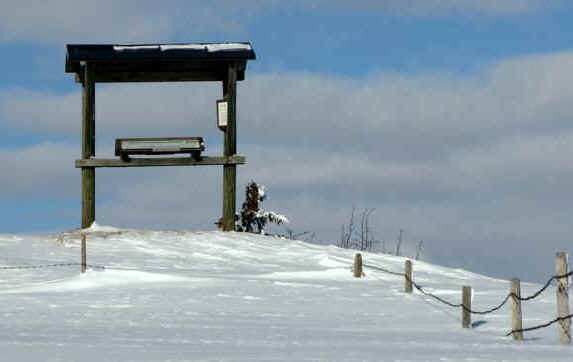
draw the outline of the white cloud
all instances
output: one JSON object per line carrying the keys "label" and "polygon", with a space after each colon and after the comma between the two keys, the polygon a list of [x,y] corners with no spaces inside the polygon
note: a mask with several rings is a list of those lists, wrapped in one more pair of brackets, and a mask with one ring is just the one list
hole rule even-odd
{"label": "white cloud", "polygon": [[2,165],[2,172],[0,172],[0,184],[2,188],[0,192],[0,197],[15,196],[35,198],[41,196],[51,199],[72,198],[79,194],[79,172],[74,177],[74,155],[78,154],[79,147],[69,145],[46,143],[12,150],[0,149],[0,165]]}
{"label": "white cloud", "polygon": [[[215,132],[212,112],[216,99],[221,98],[221,85],[212,83],[190,84],[178,84],[165,85],[147,84],[111,86],[102,86],[98,84],[96,88],[96,135],[105,137],[114,136],[145,136],[149,134],[177,134],[183,131],[207,128],[214,134],[219,135],[220,131]],[[77,85],[78,91],[60,95],[21,89],[11,89],[0,91],[0,117],[4,126],[14,130],[29,132],[40,132],[56,135],[79,135],[81,128],[81,86]]]}
{"label": "white cloud", "polygon": [[[485,67],[482,71],[466,76],[442,73],[410,76],[388,73],[374,74],[363,79],[343,79],[307,73],[250,74],[239,86],[239,129],[243,142],[321,148],[327,150],[350,146],[363,152],[376,152],[382,158],[420,160],[442,157],[453,150],[497,142],[506,137],[522,134],[551,134],[572,128],[569,121],[573,115],[569,106],[573,92],[573,52],[564,52],[550,55],[518,57]],[[100,136],[126,135],[134,130],[140,134],[198,131],[213,140],[221,137],[213,126],[213,104],[221,95],[221,85],[214,83],[192,84],[98,86],[96,102],[98,131]],[[29,91],[7,90],[0,93],[0,117],[9,129],[32,130],[76,134],[80,126],[81,95],[79,91],[61,96]],[[326,134],[339,136],[324,142],[316,142]]]}
{"label": "white cloud", "polygon": [[220,216],[221,208],[222,170],[218,167],[170,167],[157,169],[138,169],[120,170],[116,169],[98,170],[96,177],[100,186],[106,188],[107,193],[100,193],[98,207],[96,211],[98,222],[106,224],[132,225],[149,228],[180,228],[204,230],[216,229],[214,223]]}
{"label": "white cloud", "polygon": [[22,89],[11,89],[0,91],[0,118],[3,122],[4,126],[22,131],[31,132],[37,131],[55,133],[72,133],[77,134],[81,126],[81,93],[74,93],[62,95],[58,95]]}
{"label": "white cloud", "polygon": [[236,31],[239,26],[235,19],[229,20],[223,7],[212,6],[202,1],[167,0],[159,2],[148,0],[137,1],[133,0],[118,1],[108,0],[91,1],[81,0],[56,0],[52,1],[30,0],[4,0],[0,14],[0,41],[28,40],[32,42],[53,42],[62,43],[85,42],[164,42],[178,32],[193,29],[192,35],[196,37],[206,33]]}
{"label": "white cloud", "polygon": [[538,0],[359,0],[355,1],[297,0],[288,3],[276,1],[247,0],[240,2],[225,0],[214,2],[209,2],[194,0],[167,0],[159,2],[148,0],[137,1],[133,0],[118,1],[108,0],[91,1],[83,0],[55,0],[51,1],[31,0],[4,0],[0,14],[0,41],[28,41],[34,43],[52,42],[61,43],[86,42],[163,42],[177,36],[196,41],[208,34],[211,38],[224,34],[225,36],[241,34],[258,18],[267,14],[286,11],[296,8],[306,10],[310,9],[379,10],[399,15],[432,16],[462,12],[496,14],[532,13],[546,8],[550,9],[560,6],[561,0],[546,1]]}
{"label": "white cloud", "polygon": [[310,7],[338,7],[348,9],[381,9],[393,11],[399,14],[416,15],[426,15],[437,14],[450,11],[474,11],[498,13],[519,13],[535,11],[547,6],[555,6],[557,2],[555,1],[550,2],[538,0],[359,0],[351,2],[340,0],[315,0],[300,2]]}

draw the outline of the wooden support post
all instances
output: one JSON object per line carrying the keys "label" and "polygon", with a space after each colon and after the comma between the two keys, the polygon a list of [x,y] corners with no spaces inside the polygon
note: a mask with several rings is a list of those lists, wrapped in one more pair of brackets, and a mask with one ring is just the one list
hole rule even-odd
{"label": "wooden support post", "polygon": [[86,240],[86,236],[83,232],[82,234],[81,241],[81,273],[85,273],[87,269],[87,259]]}
{"label": "wooden support post", "polygon": [[[224,156],[232,156],[236,154],[236,93],[237,71],[237,64],[229,65],[227,78],[223,83],[223,96],[228,102],[228,122],[224,137]],[[223,202],[222,231],[235,231],[236,191],[236,165],[223,165]]]}
{"label": "wooden support post", "polygon": [[471,306],[471,300],[472,290],[471,286],[463,286],[462,289],[462,327],[465,328],[470,328],[471,322],[471,312],[470,314]]}
{"label": "wooden support post", "polygon": [[[556,293],[557,297],[557,315],[559,318],[568,316],[570,313],[568,294],[568,277],[557,278],[557,289]],[[558,322],[559,338],[561,343],[571,343],[571,319],[565,319]],[[567,274],[568,270],[567,259],[567,254],[564,252],[558,252],[556,255],[556,274],[558,276]]]}
{"label": "wooden support post", "polygon": [[406,260],[405,263],[405,293],[412,293],[413,291],[413,269],[411,260]]}
{"label": "wooden support post", "polygon": [[358,253],[355,255],[354,262],[353,273],[354,277],[359,278],[361,278],[363,274],[362,256],[360,255],[362,254]]}
{"label": "wooden support post", "polygon": [[86,228],[90,227],[95,220],[95,168],[82,168],[82,228]]}
{"label": "wooden support post", "polygon": [[[517,298],[521,297],[520,286],[520,279],[515,278],[510,281],[510,294],[512,295],[511,300],[511,331],[522,330],[522,316],[521,301]],[[514,340],[523,340],[523,332],[522,331],[518,332],[514,332],[512,335]]]}
{"label": "wooden support post", "polygon": [[[86,63],[83,68],[84,70],[84,78],[82,88],[82,159],[88,159],[95,156],[95,85],[94,64],[90,63]],[[95,220],[95,168],[91,167],[82,167],[82,228],[88,228]]]}

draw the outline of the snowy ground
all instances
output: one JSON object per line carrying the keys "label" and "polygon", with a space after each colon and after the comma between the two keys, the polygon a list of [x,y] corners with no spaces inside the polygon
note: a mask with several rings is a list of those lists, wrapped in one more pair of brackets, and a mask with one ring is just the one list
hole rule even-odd
{"label": "snowy ground", "polygon": [[[88,234],[88,263],[107,266],[105,271],[91,270],[81,276],[77,266],[34,269],[0,270],[0,297],[2,321],[0,325],[0,354],[5,361],[189,361],[193,360],[328,361],[573,361],[573,348],[559,345],[556,326],[528,333],[524,342],[516,342],[504,336],[510,325],[508,305],[496,313],[474,319],[474,329],[462,330],[460,310],[446,307],[417,293],[408,296],[402,292],[403,280],[398,277],[367,269],[365,279],[354,279],[350,273],[354,251],[242,233],[200,232],[168,232],[99,228]],[[485,309],[499,303],[508,292],[508,282],[489,278],[464,271],[415,262],[415,279],[426,289],[459,304],[462,284],[474,287],[473,308]],[[33,265],[79,261],[79,236],[75,234],[53,235],[0,235],[0,266]],[[555,318],[555,291],[553,286],[540,297],[523,305],[524,326],[535,325]],[[402,272],[404,258],[364,253],[364,262]],[[526,296],[538,289],[539,285],[523,284],[521,293]]]}

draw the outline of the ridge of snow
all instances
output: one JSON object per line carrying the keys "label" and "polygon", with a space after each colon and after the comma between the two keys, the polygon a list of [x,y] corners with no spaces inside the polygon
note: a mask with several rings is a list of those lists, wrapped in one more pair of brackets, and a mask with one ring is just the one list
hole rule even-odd
{"label": "ridge of snow", "polygon": [[102,225],[97,224],[94,220],[90,227],[79,230],[83,233],[108,233],[121,232],[125,230],[123,230],[115,227]]}
{"label": "ridge of snow", "polygon": [[112,287],[126,285],[153,283],[184,282],[192,281],[194,279],[178,276],[146,272],[134,270],[109,270],[104,272],[100,271],[89,270],[84,274],[75,276],[75,277],[43,283],[35,283],[34,285],[4,290],[0,290],[0,294],[40,293],[53,292],[57,293],[77,291],[86,289]]}
{"label": "ridge of snow", "polygon": [[0,241],[16,242],[24,240],[22,238],[15,235],[5,234],[0,234]]}

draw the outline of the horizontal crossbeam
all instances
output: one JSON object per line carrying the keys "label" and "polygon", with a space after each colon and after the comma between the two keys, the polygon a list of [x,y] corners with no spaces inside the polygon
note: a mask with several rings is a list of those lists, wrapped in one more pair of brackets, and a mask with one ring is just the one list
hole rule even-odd
{"label": "horizontal crossbeam", "polygon": [[99,159],[95,158],[75,160],[75,168],[95,167],[93,168],[106,167],[146,167],[169,166],[191,166],[214,165],[232,165],[245,164],[247,159],[243,156],[235,155],[234,156],[208,157],[203,157],[199,160],[185,157],[155,158],[132,158],[126,161],[118,158],[116,159]]}

